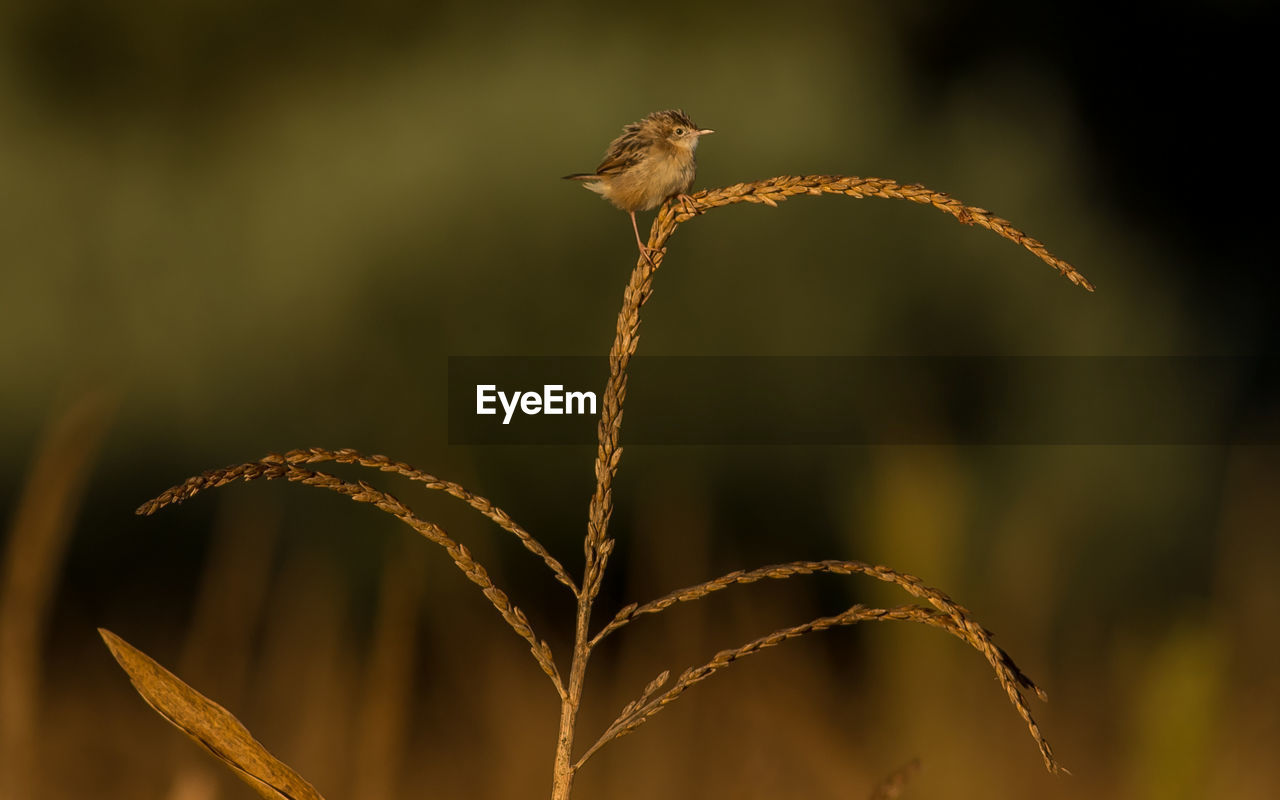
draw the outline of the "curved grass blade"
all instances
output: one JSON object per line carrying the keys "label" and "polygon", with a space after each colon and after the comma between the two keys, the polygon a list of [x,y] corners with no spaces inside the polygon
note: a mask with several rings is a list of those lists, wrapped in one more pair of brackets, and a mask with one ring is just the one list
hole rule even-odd
{"label": "curved grass blade", "polygon": [[325,800],[314,787],[260,744],[237,718],[224,708],[200,694],[149,657],[110,631],[100,628],[99,632],[116,660],[129,676],[135,688],[147,703],[169,722],[224,763],[238,776],[268,800]]}

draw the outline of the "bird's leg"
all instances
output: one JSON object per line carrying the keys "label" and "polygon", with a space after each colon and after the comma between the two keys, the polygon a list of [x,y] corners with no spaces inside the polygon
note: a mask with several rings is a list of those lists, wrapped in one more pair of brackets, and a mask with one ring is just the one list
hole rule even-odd
{"label": "bird's leg", "polygon": [[699,211],[694,202],[691,196],[683,192],[679,192],[676,196],[677,201],[680,206],[682,212],[691,215],[696,215]]}
{"label": "bird's leg", "polygon": [[652,254],[652,249],[648,247],[642,242],[638,229],[635,211],[629,212],[639,249],[644,258],[648,261],[650,265],[656,268],[657,264],[653,261]]}

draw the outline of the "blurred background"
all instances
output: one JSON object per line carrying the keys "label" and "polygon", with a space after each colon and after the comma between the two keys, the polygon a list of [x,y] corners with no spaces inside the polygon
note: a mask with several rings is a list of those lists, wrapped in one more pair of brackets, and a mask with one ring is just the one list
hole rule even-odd
{"label": "blurred background", "polygon": [[[698,188],[817,171],[917,181],[1004,216],[1080,268],[1099,288],[1086,294],[1018,247],[913,203],[827,198],[718,209],[677,232],[644,315],[642,355],[1274,355],[1277,282],[1260,197],[1271,171],[1269,31],[1251,0],[1100,13],[1066,2],[747,3],[600,7],[576,0],[509,8],[445,2],[44,0],[0,7],[0,513],[0,794],[7,798],[246,798],[255,796],[143,704],[95,632],[107,626],[237,714],[270,749],[334,798],[547,796],[559,703],[524,646],[440,551],[377,510],[300,485],[231,485],[145,519],[132,509],[190,474],[299,446],[349,447],[402,459],[493,499],[579,573],[594,447],[449,447],[444,386],[448,355],[598,355],[606,352],[635,248],[626,216],[558,176],[591,169],[624,123],[672,106],[718,132],[700,147]],[[940,632],[897,624],[826,631],[742,661],[598,755],[582,770],[574,797],[866,797],[879,779],[919,757],[906,797],[1264,798],[1280,794],[1280,590],[1280,458],[1271,446],[954,446],[939,418],[935,446],[629,448],[615,486],[617,553],[598,617],[731,570],[805,558],[865,559],[919,576],[969,607],[1052,699],[1031,709],[1073,777],[1051,777],[981,656]],[[592,661],[579,737],[583,748],[657,672],[702,664],[718,650],[859,602],[898,604],[910,598],[864,579],[816,577],[734,589],[626,627]],[[335,468],[389,490],[471,548],[567,664],[571,598],[510,536],[450,498],[388,476]],[[1061,387],[1043,386],[1019,401],[1061,404]]]}

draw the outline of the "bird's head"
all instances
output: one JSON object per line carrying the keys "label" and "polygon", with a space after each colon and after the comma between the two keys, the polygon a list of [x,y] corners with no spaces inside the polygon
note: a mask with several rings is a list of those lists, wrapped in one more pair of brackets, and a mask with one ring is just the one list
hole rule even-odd
{"label": "bird's head", "polygon": [[710,129],[701,129],[680,110],[666,110],[652,113],[646,118],[645,123],[655,133],[656,137],[667,142],[673,146],[691,151],[695,149],[700,136],[715,132]]}

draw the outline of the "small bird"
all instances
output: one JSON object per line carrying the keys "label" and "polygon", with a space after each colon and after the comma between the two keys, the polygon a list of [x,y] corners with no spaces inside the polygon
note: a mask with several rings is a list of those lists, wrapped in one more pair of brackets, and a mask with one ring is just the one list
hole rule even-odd
{"label": "small bird", "polygon": [[569,175],[564,179],[582,181],[586,188],[601,195],[615,206],[629,213],[641,254],[652,263],[650,249],[641,241],[635,212],[651,210],[673,196],[685,200],[694,180],[696,171],[695,152],[700,136],[715,132],[709,129],[701,129],[680,110],[666,110],[652,113],[643,119],[625,126],[621,135],[610,143],[603,161],[594,172]]}

